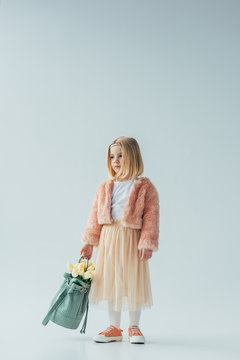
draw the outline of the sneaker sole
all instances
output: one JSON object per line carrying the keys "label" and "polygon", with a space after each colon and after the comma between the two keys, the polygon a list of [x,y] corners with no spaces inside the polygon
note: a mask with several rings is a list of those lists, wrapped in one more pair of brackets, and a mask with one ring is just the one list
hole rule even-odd
{"label": "sneaker sole", "polygon": [[106,337],[99,335],[96,336],[92,339],[96,342],[101,342],[103,343],[117,341],[122,341],[123,337],[122,336],[114,337]]}
{"label": "sneaker sole", "polygon": [[141,337],[140,339],[139,336],[131,337],[128,336],[128,339],[130,343],[137,344],[143,344],[145,343],[145,339]]}

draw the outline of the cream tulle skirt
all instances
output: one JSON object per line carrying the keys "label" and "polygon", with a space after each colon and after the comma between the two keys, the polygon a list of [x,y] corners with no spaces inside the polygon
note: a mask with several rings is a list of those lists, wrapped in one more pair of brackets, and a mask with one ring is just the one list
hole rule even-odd
{"label": "cream tulle skirt", "polygon": [[148,260],[140,260],[139,255],[139,251],[137,248],[141,232],[141,229],[133,229],[122,225],[120,219],[115,219],[112,224],[104,224],[101,230],[98,248],[97,246],[94,262],[95,264],[95,272],[89,295],[89,304],[94,307],[105,310],[110,307],[113,310],[132,311],[146,308],[150,308],[153,304]]}

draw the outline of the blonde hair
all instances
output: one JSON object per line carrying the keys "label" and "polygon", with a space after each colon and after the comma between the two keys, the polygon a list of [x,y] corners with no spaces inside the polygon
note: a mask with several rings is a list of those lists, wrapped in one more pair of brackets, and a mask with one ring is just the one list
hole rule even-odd
{"label": "blonde hair", "polygon": [[[109,145],[107,153],[107,167],[108,173],[110,178],[115,180],[119,179],[124,180],[132,180],[139,176],[143,174],[144,168],[143,161],[138,143],[135,138],[122,136],[122,137],[117,138]],[[122,154],[122,163],[120,168],[118,174],[116,174],[111,165],[111,158],[110,149],[113,144],[121,146]]]}

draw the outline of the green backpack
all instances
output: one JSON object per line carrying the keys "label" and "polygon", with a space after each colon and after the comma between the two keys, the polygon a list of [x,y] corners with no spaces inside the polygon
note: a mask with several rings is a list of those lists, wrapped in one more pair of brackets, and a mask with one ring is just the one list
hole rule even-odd
{"label": "green backpack", "polygon": [[[56,324],[70,329],[77,329],[85,313],[85,318],[81,328],[80,333],[85,333],[87,322],[88,311],[89,303],[89,295],[91,284],[91,278],[86,282],[78,277],[72,277],[72,273],[64,273],[64,281],[61,286],[51,303],[47,314],[41,323],[46,326],[50,320]],[[81,256],[78,262],[80,263],[82,256]],[[88,257],[87,259],[87,267],[88,265]]]}

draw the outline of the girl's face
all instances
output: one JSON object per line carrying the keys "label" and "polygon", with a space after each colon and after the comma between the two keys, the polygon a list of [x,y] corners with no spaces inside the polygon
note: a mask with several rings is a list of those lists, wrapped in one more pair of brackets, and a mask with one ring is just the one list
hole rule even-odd
{"label": "girl's face", "polygon": [[113,170],[117,173],[120,169],[122,162],[122,155],[121,146],[119,145],[113,145],[110,147],[110,151],[111,165]]}

